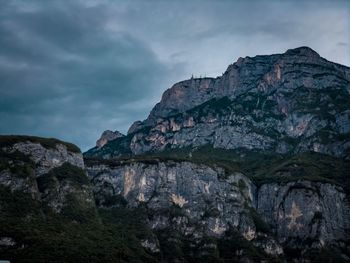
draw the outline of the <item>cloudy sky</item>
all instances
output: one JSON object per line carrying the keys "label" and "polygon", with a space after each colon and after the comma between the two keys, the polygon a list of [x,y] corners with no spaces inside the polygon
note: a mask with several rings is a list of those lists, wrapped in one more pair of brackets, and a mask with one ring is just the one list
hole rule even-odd
{"label": "cloudy sky", "polygon": [[297,1],[252,1],[198,1],[158,1],[154,0],[134,1],[99,1],[77,0],[58,1],[0,0],[0,134],[26,134],[49,137],[55,137],[75,143],[85,150],[93,146],[102,131],[107,129],[118,130],[125,133],[132,122],[146,118],[153,105],[160,100],[162,92],[176,82],[194,76],[217,76],[222,74],[228,66],[240,57],[284,52],[288,49],[306,45],[311,47],[327,59],[350,66],[349,42],[350,22],[350,1]]}

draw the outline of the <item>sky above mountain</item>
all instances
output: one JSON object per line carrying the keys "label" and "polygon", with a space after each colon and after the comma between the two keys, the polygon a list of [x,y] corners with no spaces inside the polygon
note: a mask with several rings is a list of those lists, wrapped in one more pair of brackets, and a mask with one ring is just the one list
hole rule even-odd
{"label": "sky above mountain", "polygon": [[118,130],[125,133],[133,121],[145,119],[155,103],[159,101],[164,90],[180,80],[203,76],[215,77],[222,74],[228,66],[240,57],[262,54],[282,53],[291,48],[307,45],[329,60],[350,66],[349,34],[350,30],[350,1],[260,1],[182,1],[178,0],[166,1],[98,1],[80,0],[60,1],[0,0],[0,134],[24,134],[58,138],[75,143],[84,150],[91,148],[104,129]]}

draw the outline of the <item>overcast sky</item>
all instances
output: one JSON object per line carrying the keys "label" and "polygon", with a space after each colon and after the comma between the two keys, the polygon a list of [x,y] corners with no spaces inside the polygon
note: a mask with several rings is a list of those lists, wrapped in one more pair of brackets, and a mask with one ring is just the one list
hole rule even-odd
{"label": "overcast sky", "polygon": [[153,0],[135,1],[103,1],[73,0],[61,1],[0,0],[0,134],[25,134],[57,138],[75,143],[85,151],[92,146],[105,129],[118,130],[125,133],[133,121],[145,119],[153,105],[160,100],[162,92],[176,82],[195,76],[217,76],[222,74],[228,65],[234,62],[240,57],[262,54],[282,53],[291,48],[308,45],[327,59],[349,66],[350,1],[287,1],[198,1],[157,1]]}

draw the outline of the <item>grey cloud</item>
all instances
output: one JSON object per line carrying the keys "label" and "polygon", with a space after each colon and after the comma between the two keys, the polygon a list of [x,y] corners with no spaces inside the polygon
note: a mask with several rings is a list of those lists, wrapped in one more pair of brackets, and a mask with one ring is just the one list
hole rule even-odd
{"label": "grey cloud", "polygon": [[340,32],[349,31],[349,24],[346,18],[346,1],[248,1],[156,1],[111,1],[107,0],[37,1],[10,1],[0,0],[0,102],[1,134],[18,133],[61,138],[76,143],[85,150],[92,145],[102,131],[106,129],[117,129],[124,132],[134,120],[145,118],[154,103],[160,99],[162,92],[176,82],[194,75],[219,75],[234,60],[241,56],[281,52],[297,46],[308,45],[330,60],[346,64],[350,62],[343,44],[349,39]]}
{"label": "grey cloud", "polygon": [[348,43],[344,42],[338,42],[337,45],[342,47],[347,46],[348,46]]}
{"label": "grey cloud", "polygon": [[[125,131],[134,118],[145,117],[145,113],[151,106],[152,101],[144,101],[145,97],[153,98],[158,86],[164,84],[164,79],[171,74],[171,67],[160,62],[152,50],[143,42],[123,31],[111,34],[104,29],[108,17],[107,11],[103,6],[89,7],[77,4],[63,5],[53,1],[53,5],[45,5],[28,12],[22,12],[13,5],[1,10],[0,33],[0,78],[1,82],[0,97],[0,115],[2,122],[0,133],[24,133],[59,137],[77,143],[85,149],[92,144],[101,130],[108,128],[118,128]],[[130,101],[140,101],[141,105],[135,110],[122,108]]]}

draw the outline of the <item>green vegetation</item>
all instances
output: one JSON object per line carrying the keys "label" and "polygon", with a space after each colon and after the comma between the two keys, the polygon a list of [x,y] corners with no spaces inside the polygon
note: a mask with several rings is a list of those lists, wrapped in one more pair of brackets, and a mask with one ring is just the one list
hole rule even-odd
{"label": "green vegetation", "polygon": [[310,260],[310,262],[319,263],[329,262],[332,263],[344,263],[349,262],[348,257],[344,257],[344,254],[341,253],[343,252],[338,249],[340,248],[330,247],[326,247],[328,248],[323,248],[320,250],[316,249],[312,249],[307,252],[304,256],[305,258]]}
{"label": "green vegetation", "polygon": [[264,221],[254,208],[250,207],[248,209],[253,220],[257,232],[267,233],[271,233],[271,229],[269,225]]}
{"label": "green vegetation", "polygon": [[86,224],[78,223],[59,217],[50,217],[45,219],[38,216],[32,215],[29,221],[16,217],[9,218],[5,217],[0,218],[1,235],[15,238],[18,245],[14,248],[1,251],[1,256],[14,262],[101,262],[156,262],[152,257],[145,253],[135,236],[136,231],[132,225],[126,221],[122,223],[106,222],[102,223],[96,222],[91,222]]}
{"label": "green vegetation", "polygon": [[84,171],[84,170],[67,162],[60,166],[53,169],[48,172],[48,173],[37,178],[39,188],[48,188],[55,178],[60,182],[66,181],[74,184],[79,187],[89,184],[89,180]]}
{"label": "green vegetation", "polygon": [[247,259],[260,261],[265,260],[269,262],[275,262],[275,259],[266,255],[264,251],[255,247],[240,234],[234,230],[230,230],[225,233],[224,237],[219,238],[203,235],[205,236],[199,238],[195,236],[185,236],[174,228],[169,227],[158,231],[157,230],[156,234],[160,243],[161,253],[161,258],[166,262],[209,262],[214,263],[239,262],[243,255]]}
{"label": "green vegetation", "polygon": [[12,174],[14,174],[19,177],[25,178],[29,176],[30,175],[34,176],[34,171],[35,165],[34,163],[29,157],[18,151],[16,151],[12,153],[8,153],[0,150],[0,171],[4,170],[9,169]]}
{"label": "green vegetation", "polygon": [[[53,212],[46,202],[42,202],[36,197],[22,191],[11,191],[8,187],[0,186],[0,205],[1,209],[0,226],[1,237],[9,237],[16,241],[16,246],[6,248],[2,246],[0,250],[1,258],[7,259],[13,262],[110,262],[157,262],[157,260],[145,252],[138,241],[149,233],[144,219],[145,213],[140,210],[131,210],[124,207],[118,208],[96,210],[95,206],[87,206],[79,187],[80,182],[89,186],[89,182],[79,177],[85,176],[79,168],[66,164],[62,167],[56,168],[37,180],[42,191],[60,184],[65,186],[69,183],[75,185],[74,191],[66,196],[65,205],[60,213]],[[55,197],[55,192],[48,191]],[[46,196],[45,200],[52,197]]]}
{"label": "green vegetation", "polygon": [[54,138],[45,138],[33,136],[12,135],[1,135],[0,138],[0,148],[11,146],[16,143],[28,141],[34,143],[39,143],[44,147],[48,149],[55,149],[57,144],[61,144],[66,146],[68,151],[79,153],[81,152],[79,148],[75,145],[71,143],[65,142],[62,141]]}
{"label": "green vegetation", "polygon": [[225,235],[222,239],[218,240],[218,248],[220,256],[223,260],[223,262],[239,262],[239,257],[237,257],[237,251],[241,250],[244,256],[254,262],[260,262],[266,260],[266,262],[274,262],[277,260],[265,254],[262,250],[255,247],[248,241],[237,232],[233,230],[230,230],[225,233]]}
{"label": "green vegetation", "polygon": [[[11,184],[12,188],[0,185],[0,208],[1,212],[0,223],[0,236],[11,238],[17,243],[10,247],[0,246],[1,259],[6,259],[12,262],[41,262],[45,263],[54,262],[133,262],[137,263],[158,261],[147,253],[140,245],[139,239],[148,233],[147,226],[140,216],[140,211],[131,211],[124,207],[119,209],[97,210],[94,203],[88,202],[87,198],[93,199],[86,190],[92,187],[87,177],[81,168],[66,163],[37,178],[34,173],[35,164],[31,161],[29,157],[19,152],[7,153],[0,150],[0,170],[9,169],[12,179],[18,179],[18,190],[14,190],[16,181]],[[50,204],[63,201],[63,208],[59,213],[53,211]],[[64,195],[64,191],[69,188],[68,192]],[[37,185],[40,192],[35,191]],[[13,139],[11,143],[17,141]],[[2,147],[6,143],[2,142]],[[64,200],[59,199],[64,196]]]}

